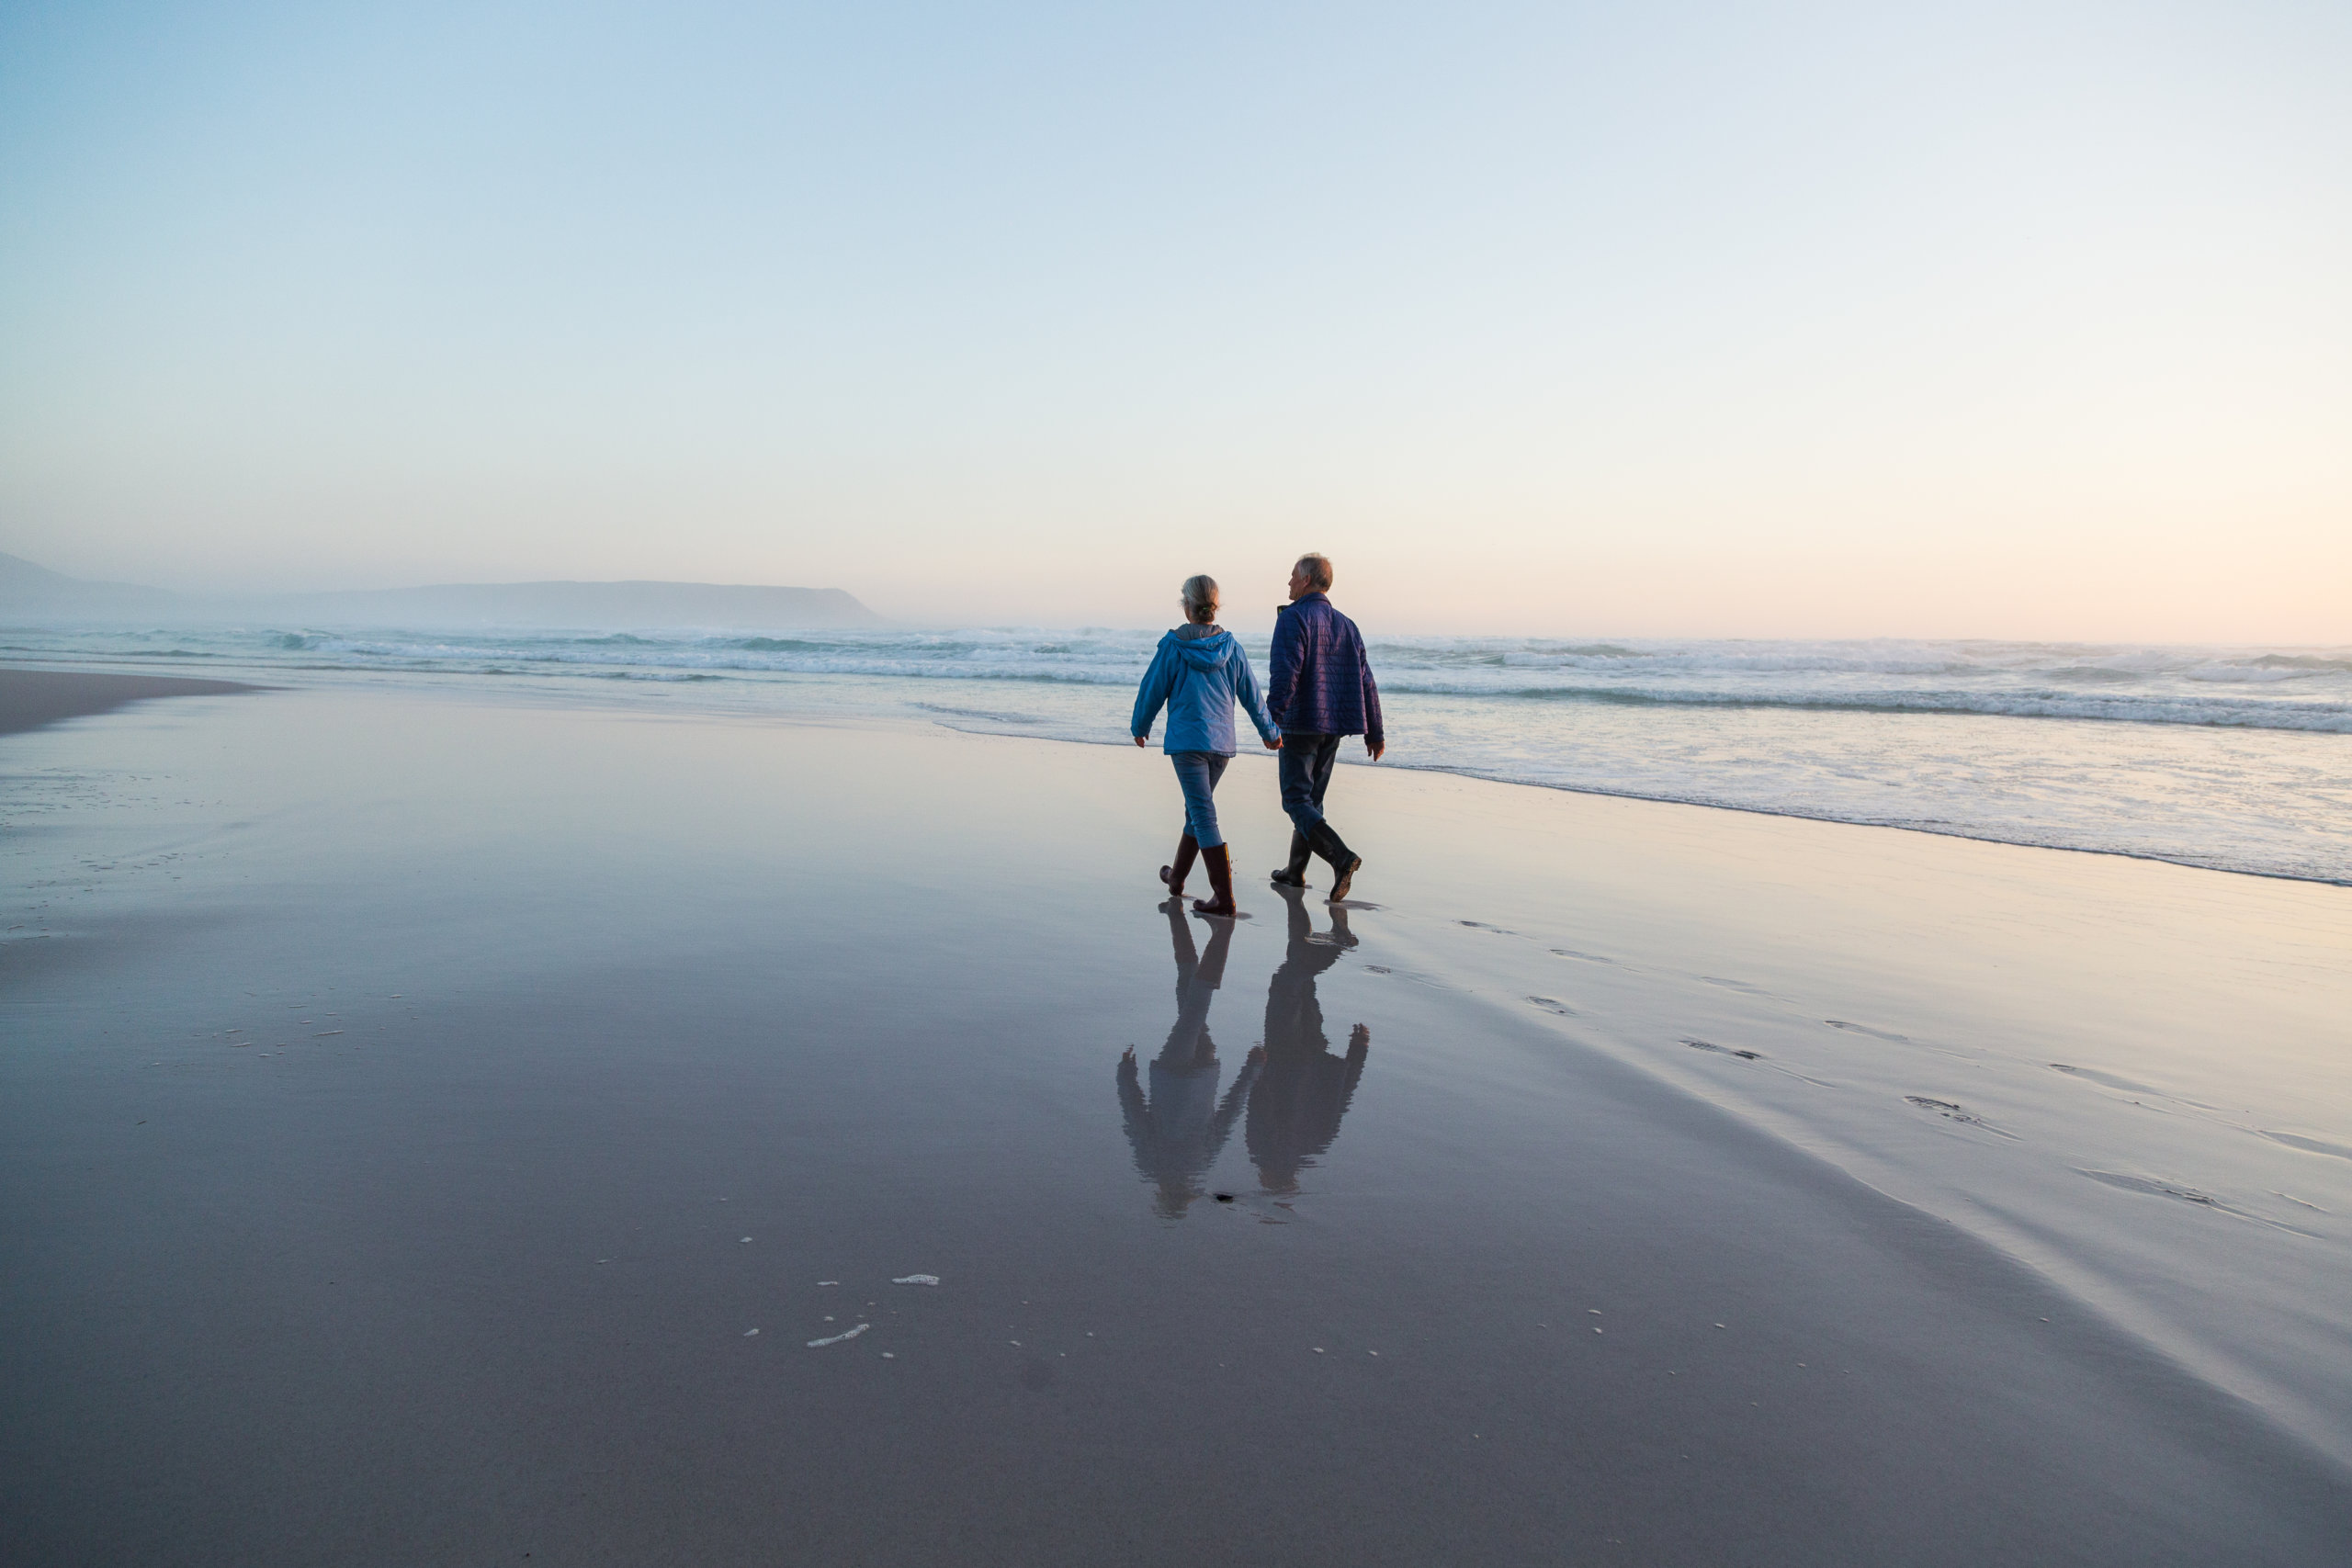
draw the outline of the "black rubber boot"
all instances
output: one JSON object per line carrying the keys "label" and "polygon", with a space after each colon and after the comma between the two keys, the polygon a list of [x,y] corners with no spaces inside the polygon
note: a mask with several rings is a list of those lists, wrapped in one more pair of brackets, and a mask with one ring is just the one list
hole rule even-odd
{"label": "black rubber boot", "polygon": [[1306,886],[1305,874],[1312,851],[1307,838],[1295,829],[1291,841],[1288,865],[1272,872],[1272,881],[1277,885],[1303,888]]}
{"label": "black rubber boot", "polygon": [[1347,897],[1354,875],[1363,864],[1362,858],[1352,852],[1325,819],[1318,822],[1308,836],[1312,852],[1322,856],[1333,868],[1334,881],[1329,896],[1330,901],[1336,902]]}
{"label": "black rubber boot", "polygon": [[1238,909],[1234,898],[1228,845],[1218,845],[1201,852],[1201,859],[1207,872],[1215,897],[1213,900],[1196,900],[1193,905],[1194,913],[1205,915],[1230,917]]}
{"label": "black rubber boot", "polygon": [[1188,831],[1181,837],[1172,865],[1163,865],[1159,872],[1159,878],[1167,887],[1171,897],[1181,897],[1183,892],[1184,882],[1194,862],[1198,845],[1193,835]]}

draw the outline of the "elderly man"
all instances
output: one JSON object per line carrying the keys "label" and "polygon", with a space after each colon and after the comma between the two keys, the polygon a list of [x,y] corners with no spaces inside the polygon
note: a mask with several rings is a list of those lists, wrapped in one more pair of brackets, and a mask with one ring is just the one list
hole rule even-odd
{"label": "elderly man", "polygon": [[1289,863],[1272,874],[1276,884],[1303,887],[1309,853],[1321,855],[1334,870],[1331,901],[1345,899],[1361,862],[1327,821],[1321,809],[1341,740],[1346,736],[1362,734],[1369,757],[1378,761],[1385,748],[1378,695],[1358,629],[1326,596],[1333,580],[1331,562],[1321,554],[1307,554],[1295,562],[1289,582],[1291,604],[1277,610],[1267,704],[1283,734],[1279,770],[1283,807],[1295,825]]}

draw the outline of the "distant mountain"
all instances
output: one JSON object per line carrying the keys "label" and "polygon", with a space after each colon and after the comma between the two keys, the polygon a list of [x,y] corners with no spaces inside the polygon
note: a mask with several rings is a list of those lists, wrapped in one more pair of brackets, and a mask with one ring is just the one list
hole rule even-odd
{"label": "distant mountain", "polygon": [[550,581],[499,584],[452,584],[390,590],[270,595],[200,595],[74,579],[15,557],[0,553],[0,619],[20,622],[62,618],[196,623],[254,620],[347,626],[560,627],[605,630],[686,627],[758,630],[874,623],[880,617],[843,590],[639,581],[610,582]]}
{"label": "distant mountain", "polygon": [[300,596],[284,602],[300,607],[305,619],[353,624],[458,626],[514,626],[600,628],[704,626],[745,629],[872,623],[880,618],[846,592],[835,589],[630,581],[608,582],[553,581],[499,584],[458,584]]}
{"label": "distant mountain", "polygon": [[64,616],[104,619],[136,618],[173,615],[183,603],[181,596],[161,590],[129,584],[79,580],[51,570],[15,556],[0,553],[0,617],[20,620]]}

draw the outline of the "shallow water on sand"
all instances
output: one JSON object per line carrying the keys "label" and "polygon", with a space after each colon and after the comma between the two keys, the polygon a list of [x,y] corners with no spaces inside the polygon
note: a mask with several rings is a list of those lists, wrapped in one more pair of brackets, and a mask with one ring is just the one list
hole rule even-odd
{"label": "shallow water on sand", "polygon": [[[1374,637],[1370,651],[1385,696],[1393,764],[1532,784],[2135,856],[2268,875],[2352,884],[2352,649],[1899,640],[1840,642]],[[187,628],[14,627],[0,633],[0,656],[107,658],[125,666],[292,678],[368,676],[633,694],[643,705],[910,716],[976,731],[1118,745],[1157,631],[876,627],[770,635],[655,630],[422,632],[258,626]],[[1244,639],[1262,673],[1268,650],[1262,634]]]}
{"label": "shallow water on sand", "polygon": [[[1159,757],[875,724],[649,715],[346,689],[167,702],[8,740],[0,761],[8,859],[0,1359],[12,1561],[435,1561],[491,1551],[587,1562],[1510,1562],[1616,1553],[1645,1562],[2327,1562],[2352,1512],[2340,1449],[2345,1242],[2330,1155],[2270,1136],[2342,1141],[2345,897],[2335,889],[1410,775],[1342,778],[1347,827],[1375,859],[1354,908],[1282,898],[1249,873],[1283,841],[1267,766],[1238,764],[1222,792],[1250,919],[1171,919],[1148,879],[1173,830],[1173,788]],[[2199,1271],[2238,1281],[2237,1327],[2220,1337]],[[2318,1367],[2299,1402],[2273,1395],[2281,1346]],[[2306,1222],[2256,1188],[2274,1183],[2331,1213]]]}

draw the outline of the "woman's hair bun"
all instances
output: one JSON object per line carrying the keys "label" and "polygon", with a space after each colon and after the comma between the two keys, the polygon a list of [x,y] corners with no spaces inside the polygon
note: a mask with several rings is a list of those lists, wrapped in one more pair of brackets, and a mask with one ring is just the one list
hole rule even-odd
{"label": "woman's hair bun", "polygon": [[1218,585],[1214,579],[1204,573],[1186,579],[1181,589],[1182,599],[1189,617],[1195,622],[1204,622],[1213,619],[1220,600]]}

